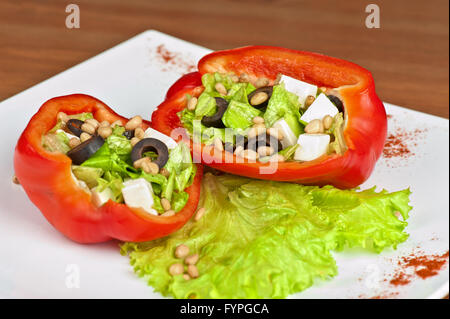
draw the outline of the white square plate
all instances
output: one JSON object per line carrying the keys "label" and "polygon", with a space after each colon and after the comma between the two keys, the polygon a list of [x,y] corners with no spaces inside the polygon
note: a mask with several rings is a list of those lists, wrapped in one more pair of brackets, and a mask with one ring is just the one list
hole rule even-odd
{"label": "white square plate", "polygon": [[[109,50],[0,103],[0,116],[3,120],[0,143],[2,157],[0,162],[0,294],[1,298],[161,298],[145,282],[135,276],[127,258],[119,254],[117,242],[94,245],[79,245],[60,235],[44,218],[28,199],[20,187],[10,182],[13,175],[13,153],[17,139],[31,117],[45,101],[52,97],[75,93],[83,93],[95,96],[124,116],[141,115],[149,119],[153,110],[162,100],[167,89],[180,75],[194,69],[198,59],[210,51],[198,46],[155,31],[147,31]],[[395,106],[385,103],[389,115],[389,133],[401,131],[404,143],[412,152],[403,158],[397,157],[380,159],[372,176],[361,188],[367,188],[375,185],[394,191],[410,187],[412,191],[412,209],[407,230],[411,237],[396,250],[387,250],[379,255],[363,251],[351,251],[335,254],[340,275],[329,281],[318,282],[314,287],[291,297],[298,298],[349,298],[383,296],[402,298],[437,298],[445,296],[448,292],[449,271],[447,265],[437,276],[424,280],[417,278],[408,285],[397,288],[390,287],[384,279],[395,272],[395,260],[420,248],[427,254],[442,254],[449,250],[449,141],[448,120]]]}

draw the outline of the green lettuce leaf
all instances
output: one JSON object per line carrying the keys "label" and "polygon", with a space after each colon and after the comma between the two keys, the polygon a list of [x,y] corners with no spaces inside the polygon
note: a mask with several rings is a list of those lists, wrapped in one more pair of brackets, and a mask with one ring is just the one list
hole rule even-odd
{"label": "green lettuce leaf", "polygon": [[[230,175],[213,176],[207,173],[203,179],[203,189],[199,206],[207,210],[199,221],[190,221],[179,231],[162,239],[141,243],[125,243],[121,248],[121,254],[129,253],[131,262],[137,274],[146,278],[151,286],[163,295],[178,298],[282,298],[310,287],[315,281],[331,278],[337,274],[337,266],[330,250],[341,250],[347,247],[362,247],[377,253],[388,247],[395,247],[409,237],[404,231],[407,223],[397,218],[395,212],[400,212],[404,220],[408,218],[410,190],[390,193],[383,191],[377,193],[374,189],[362,191],[337,189],[329,186],[323,188],[286,183],[253,180]],[[197,265],[200,277],[186,281],[180,276],[171,276],[168,272],[169,265],[180,262],[174,255],[174,249],[181,244],[189,246],[192,252],[201,255]]]}
{"label": "green lettuce leaf", "polygon": [[123,181],[122,177],[117,173],[113,172],[106,172],[103,176],[103,177],[97,179],[97,191],[101,192],[105,190],[107,188],[111,189],[113,196],[112,200],[119,203],[123,202],[123,197],[122,193]]}
{"label": "green lettuce leaf", "polygon": [[60,132],[58,133],[48,133],[42,136],[42,144],[45,149],[51,152],[58,152],[66,154],[70,149],[67,136],[64,133]]}
{"label": "green lettuce leaf", "polygon": [[266,111],[264,115],[265,122],[267,127],[271,127],[275,122],[283,118],[284,118],[291,129],[297,137],[302,132],[302,128],[300,124],[300,117],[301,115],[299,111],[300,104],[296,95],[286,90],[283,85],[277,85],[273,87],[273,92],[268,104]]}
{"label": "green lettuce leaf", "polygon": [[247,103],[238,102],[238,101],[233,100],[230,101],[227,109],[222,117],[222,121],[226,127],[235,129],[239,129],[243,130],[253,125],[252,119],[256,116],[261,116],[261,111],[251,106]]}
{"label": "green lettuce leaf", "polygon": [[96,187],[98,184],[98,178],[100,178],[104,173],[104,171],[100,168],[86,167],[74,165],[72,165],[72,171],[76,178],[85,182],[90,189]]}
{"label": "green lettuce leaf", "polygon": [[329,130],[328,129],[326,133],[331,134],[332,136],[332,141],[329,146],[329,153],[333,153],[334,152],[341,155],[347,150],[347,147],[343,133],[344,127],[344,121],[343,114],[339,113],[335,115],[333,123]]}

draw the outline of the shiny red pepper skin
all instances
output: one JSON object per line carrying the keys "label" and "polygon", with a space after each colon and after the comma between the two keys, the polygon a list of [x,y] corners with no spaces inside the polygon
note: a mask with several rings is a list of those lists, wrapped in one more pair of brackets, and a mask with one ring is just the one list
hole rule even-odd
{"label": "shiny red pepper skin", "polygon": [[[230,50],[214,52],[205,56],[199,61],[198,68],[199,72],[197,76],[190,75],[177,81],[176,86],[171,88],[169,96],[152,115],[152,127],[166,134],[182,125],[176,113],[186,106],[186,93],[196,97],[203,91],[199,78],[202,74],[214,72],[233,72],[237,74],[247,73],[251,78],[266,77],[273,83],[278,73],[293,77],[316,85],[320,87],[339,88],[340,97],[345,107],[346,121],[344,136],[348,149],[343,155],[325,155],[313,161],[300,163],[292,161],[280,163],[275,174],[260,174],[260,168],[268,165],[260,163],[236,163],[236,157],[232,163],[224,163],[224,154],[211,154],[203,149],[202,162],[209,166],[228,173],[254,178],[319,185],[330,184],[340,188],[353,188],[364,182],[370,175],[383,149],[387,132],[387,121],[384,107],[376,93],[373,79],[369,71],[351,62],[314,53],[264,46],[252,46]],[[202,151],[202,145],[192,143],[193,153],[199,155]]]}
{"label": "shiny red pepper skin", "polygon": [[[124,241],[147,241],[165,236],[175,231],[184,225],[192,216],[196,210],[199,198],[203,167],[199,164],[193,184],[185,190],[189,195],[189,199],[185,207],[175,215],[170,217],[162,217],[150,215],[138,208],[130,208],[125,205],[110,201],[98,208],[91,203],[91,195],[80,188],[71,176],[71,159],[62,153],[51,153],[42,148],[41,137],[55,125],[58,112],[64,112],[68,114],[75,114],[83,112],[92,112],[95,118],[100,121],[107,120],[111,123],[119,119],[124,125],[128,120],[120,116],[102,102],[92,97],[85,95],[78,94],[54,98],[44,103],[37,113],[33,116],[19,139],[15,150],[14,161],[15,173],[21,185],[30,199],[54,227],[70,239],[80,243],[94,243],[117,239]],[[144,121],[143,128],[149,127],[149,122]]]}

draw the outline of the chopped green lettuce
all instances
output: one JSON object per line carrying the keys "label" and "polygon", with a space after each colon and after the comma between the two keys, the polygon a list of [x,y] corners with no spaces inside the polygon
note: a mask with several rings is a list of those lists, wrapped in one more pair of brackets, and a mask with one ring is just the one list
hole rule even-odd
{"label": "chopped green lettuce", "polygon": [[96,187],[98,184],[98,180],[104,173],[103,169],[99,168],[90,167],[73,165],[72,167],[72,171],[76,178],[85,182],[90,189]]}
{"label": "chopped green lettuce", "polygon": [[177,147],[171,150],[170,152],[168,161],[164,167],[170,172],[170,175],[167,182],[163,187],[162,192],[162,197],[164,197],[171,201],[172,207],[177,201],[178,205],[184,202],[183,207],[187,201],[187,199],[180,198],[177,193],[183,192],[185,188],[192,184],[196,171],[195,166],[193,165],[189,147],[184,143],[178,143]]}
{"label": "chopped green lettuce", "polygon": [[194,113],[196,118],[200,119],[204,116],[210,116],[216,113],[216,102],[213,96],[205,92],[199,96],[196,108]]}
{"label": "chopped green lettuce", "polygon": [[112,191],[113,196],[112,200],[116,202],[123,202],[122,188],[123,186],[123,180],[119,173],[111,172],[106,172],[103,176],[102,178],[98,178],[97,181],[98,186],[97,187],[97,192],[101,192],[108,188]]}
{"label": "chopped green lettuce", "polygon": [[66,154],[70,149],[69,145],[68,144],[68,139],[66,135],[64,133],[60,132],[61,133],[48,133],[42,136],[42,144],[45,149],[51,152],[58,152]]}
{"label": "chopped green lettuce", "polygon": [[252,119],[256,116],[261,115],[261,111],[253,107],[247,103],[238,102],[238,101],[233,100],[230,101],[227,109],[222,117],[222,121],[226,127],[236,129],[245,129],[253,125]]}
{"label": "chopped green lettuce", "polygon": [[302,132],[302,128],[300,124],[300,117],[301,115],[299,111],[300,103],[296,95],[286,90],[283,85],[277,85],[273,87],[273,92],[268,104],[266,111],[264,115],[265,122],[267,127],[271,127],[275,122],[283,118],[284,118],[291,129],[297,137]]}
{"label": "chopped green lettuce", "polygon": [[278,152],[278,154],[283,155],[283,157],[286,159],[284,160],[289,160],[293,158],[297,149],[299,146],[299,144],[295,144],[295,145],[290,146]]}
{"label": "chopped green lettuce", "polygon": [[334,152],[340,155],[344,154],[347,149],[347,147],[343,133],[344,127],[344,121],[343,114],[339,113],[335,115],[333,123],[329,130],[328,129],[326,133],[331,134],[333,138],[334,138],[330,144],[328,149],[328,153],[332,153]]}
{"label": "chopped green lettuce", "polygon": [[[146,278],[151,286],[163,295],[178,298],[284,298],[293,293],[302,291],[320,279],[324,280],[337,275],[337,265],[330,251],[353,247],[361,247],[377,253],[388,247],[395,247],[409,237],[404,231],[409,210],[409,189],[392,193],[385,191],[377,192],[373,189],[362,191],[337,189],[330,186],[321,188],[296,184],[253,180],[230,175],[214,176],[207,173],[203,179],[203,189],[199,205],[207,210],[200,221],[190,221],[180,230],[164,238],[142,243],[124,243],[120,249],[123,254],[129,253],[132,265],[138,275]],[[182,276],[171,276],[167,271],[171,264],[181,262],[173,256],[175,248],[182,243],[189,246],[192,253],[199,253],[200,258],[197,264],[200,277],[186,281]],[[400,212],[404,220],[397,219],[395,212]]]}

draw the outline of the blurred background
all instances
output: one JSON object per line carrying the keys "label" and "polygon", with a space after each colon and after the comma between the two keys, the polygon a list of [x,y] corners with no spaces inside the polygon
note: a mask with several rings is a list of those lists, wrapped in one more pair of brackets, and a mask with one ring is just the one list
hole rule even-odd
{"label": "blurred background", "polygon": [[[147,29],[155,29],[214,50],[232,48],[252,44],[274,45],[295,49],[318,52],[352,61],[368,69],[373,73],[379,96],[384,101],[448,118],[449,110],[449,0],[393,0],[374,1],[352,0],[342,1],[320,0],[183,0],[75,0],[71,1],[51,0],[0,0],[0,101],[7,98],[119,43]],[[66,6],[72,2],[80,7],[80,29],[66,29]],[[365,19],[372,13],[365,10],[369,4],[376,4],[380,10],[379,28],[367,28]]]}

